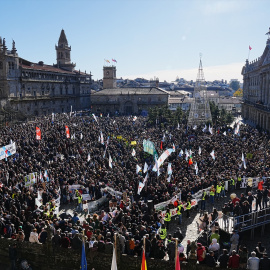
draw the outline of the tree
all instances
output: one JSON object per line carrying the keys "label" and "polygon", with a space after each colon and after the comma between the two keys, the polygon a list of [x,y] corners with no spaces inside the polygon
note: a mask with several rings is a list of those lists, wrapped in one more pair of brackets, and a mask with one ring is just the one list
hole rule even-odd
{"label": "tree", "polygon": [[240,88],[240,82],[237,80],[232,80],[230,83],[230,88],[231,88],[235,91]]}
{"label": "tree", "polygon": [[234,92],[233,96],[236,97],[243,97],[243,90],[244,89],[240,88],[238,90]]}

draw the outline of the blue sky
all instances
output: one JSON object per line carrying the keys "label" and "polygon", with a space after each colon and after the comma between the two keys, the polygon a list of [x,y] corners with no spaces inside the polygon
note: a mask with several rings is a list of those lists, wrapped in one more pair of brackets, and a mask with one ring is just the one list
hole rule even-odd
{"label": "blue sky", "polygon": [[52,64],[56,62],[55,44],[57,44],[61,29],[65,30],[68,41],[72,48],[71,55],[72,62],[76,62],[76,69],[91,71],[94,79],[101,79],[104,59],[117,59],[117,77],[130,78],[143,77],[148,79],[157,77],[161,80],[173,81],[177,76],[195,80],[199,63],[199,54],[202,53],[202,58],[206,80],[223,79],[229,80],[233,78],[242,79],[241,69],[247,59],[250,45],[252,49],[250,53],[250,60],[257,58],[263,53],[267,38],[265,34],[270,26],[269,12],[270,8],[270,1],[258,0],[219,1],[209,0],[194,1],[190,0],[76,0],[31,0],[0,0],[1,13],[0,20],[0,36],[5,37],[7,46],[10,48],[14,38],[19,56],[33,62],[43,61],[47,64]]}

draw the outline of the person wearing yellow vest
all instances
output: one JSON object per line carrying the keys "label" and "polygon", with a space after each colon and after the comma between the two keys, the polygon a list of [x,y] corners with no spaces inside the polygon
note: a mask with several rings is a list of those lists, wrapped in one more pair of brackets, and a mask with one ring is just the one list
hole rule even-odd
{"label": "person wearing yellow vest", "polygon": [[169,229],[169,224],[171,220],[171,216],[170,209],[167,209],[164,220],[165,222],[166,228]]}
{"label": "person wearing yellow vest", "polygon": [[220,183],[219,181],[216,187],[216,196],[217,200],[219,200],[221,196],[221,193],[222,187]]}
{"label": "person wearing yellow vest", "polygon": [[186,213],[187,213],[186,217],[189,218],[190,218],[191,203],[190,198],[187,199],[186,208]]}
{"label": "person wearing yellow vest", "polygon": [[210,201],[213,206],[214,204],[215,190],[214,186],[212,184],[210,191],[210,195],[209,193],[210,197]]}
{"label": "person wearing yellow vest", "polygon": [[239,175],[237,178],[236,188],[239,189],[240,189],[242,180],[241,176]]}
{"label": "person wearing yellow vest", "polygon": [[203,190],[201,202],[201,211],[205,211],[206,207],[206,202],[207,194],[206,190]]}
{"label": "person wearing yellow vest", "polygon": [[79,192],[78,197],[78,208],[77,206],[78,211],[82,212],[83,211],[82,200],[83,202],[82,196]]}
{"label": "person wearing yellow vest", "polygon": [[163,224],[160,230],[160,233],[159,234],[161,239],[164,240],[167,236],[167,229],[166,229],[164,224]]}
{"label": "person wearing yellow vest", "polygon": [[182,213],[184,209],[183,206],[183,205],[180,201],[180,203],[177,207],[177,214],[179,219],[179,223],[181,226],[182,222]]}
{"label": "person wearing yellow vest", "polygon": [[230,183],[230,187],[231,191],[235,189],[235,180],[232,178],[231,177]]}

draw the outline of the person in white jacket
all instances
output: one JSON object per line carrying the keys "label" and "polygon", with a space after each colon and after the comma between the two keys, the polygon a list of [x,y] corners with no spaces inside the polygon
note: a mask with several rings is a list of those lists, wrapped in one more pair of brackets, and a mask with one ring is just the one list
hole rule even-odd
{"label": "person in white jacket", "polygon": [[36,243],[41,244],[38,239],[38,236],[37,229],[32,229],[34,230],[30,233],[29,242],[34,243]]}

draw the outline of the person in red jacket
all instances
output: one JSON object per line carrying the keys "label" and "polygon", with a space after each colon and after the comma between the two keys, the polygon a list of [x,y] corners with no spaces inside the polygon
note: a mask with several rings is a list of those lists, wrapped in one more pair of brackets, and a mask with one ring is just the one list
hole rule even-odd
{"label": "person in red jacket", "polygon": [[201,243],[197,243],[197,259],[201,265],[202,264],[203,264],[205,259],[206,251],[204,245],[203,247]]}
{"label": "person in red jacket", "polygon": [[240,256],[237,254],[235,250],[234,251],[233,249],[232,254],[229,258],[229,260],[228,267],[234,269],[239,269],[240,260]]}

